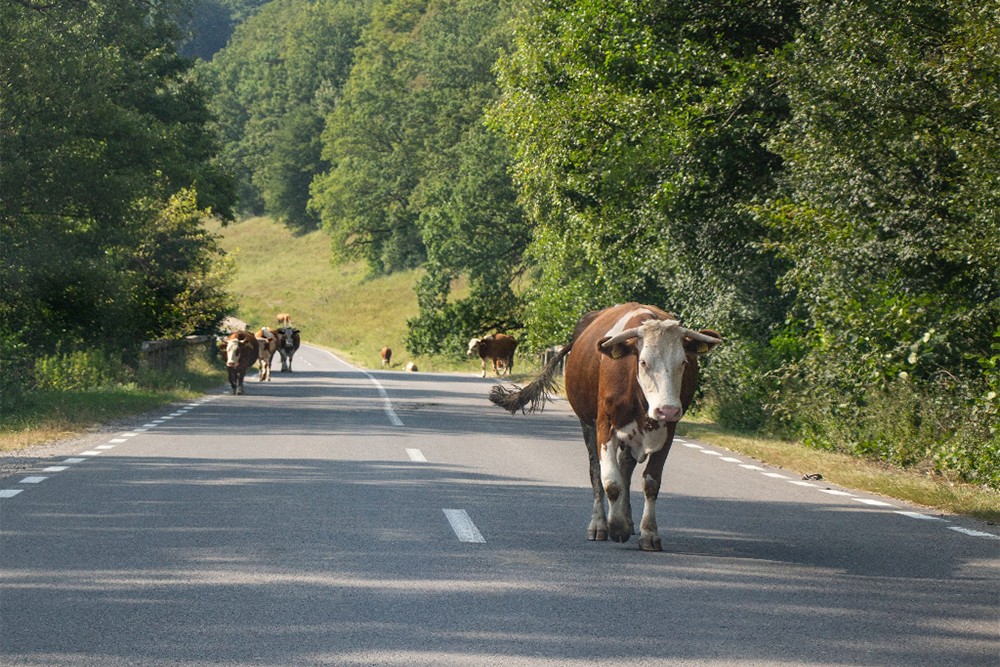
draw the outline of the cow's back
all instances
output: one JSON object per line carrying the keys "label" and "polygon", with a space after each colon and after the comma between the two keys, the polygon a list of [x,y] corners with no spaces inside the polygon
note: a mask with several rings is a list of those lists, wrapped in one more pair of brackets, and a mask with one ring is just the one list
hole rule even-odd
{"label": "cow's back", "polygon": [[[633,302],[586,314],[577,325],[572,344],[572,351],[566,359],[564,378],[567,398],[574,411],[581,420],[593,424],[597,419],[601,372],[602,355],[597,348],[598,342],[614,328],[616,333],[639,325],[643,321],[652,317],[659,319],[672,319],[670,315],[661,309]],[[630,374],[636,362],[630,358],[614,359],[609,358],[603,363],[611,363],[622,366],[619,373],[605,374],[612,377]],[[631,386],[620,389],[632,390]]]}

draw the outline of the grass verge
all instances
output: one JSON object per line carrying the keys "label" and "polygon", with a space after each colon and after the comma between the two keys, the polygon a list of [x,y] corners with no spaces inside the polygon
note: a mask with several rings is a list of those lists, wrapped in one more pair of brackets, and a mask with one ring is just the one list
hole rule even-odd
{"label": "grass verge", "polygon": [[10,451],[79,435],[102,424],[145,412],[176,402],[195,398],[214,388],[226,383],[226,372],[203,359],[191,358],[186,368],[156,376],[154,387],[145,387],[134,384],[97,389],[57,391],[35,391],[27,394],[23,403],[18,409],[6,411],[0,418],[0,451]]}
{"label": "grass verge", "polygon": [[878,494],[1000,524],[1000,494],[986,488],[953,482],[948,480],[850,456],[846,454],[809,448],[797,443],[761,437],[725,429],[711,422],[686,417],[679,425],[678,434],[700,440],[802,474],[821,474],[824,480],[845,487]]}

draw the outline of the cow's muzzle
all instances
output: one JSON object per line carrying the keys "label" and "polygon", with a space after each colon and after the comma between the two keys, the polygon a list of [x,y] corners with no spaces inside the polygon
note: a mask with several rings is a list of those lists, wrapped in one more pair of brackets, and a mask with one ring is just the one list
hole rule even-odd
{"label": "cow's muzzle", "polygon": [[656,408],[654,417],[657,421],[664,422],[677,422],[681,419],[683,412],[680,407],[670,406],[663,406]]}

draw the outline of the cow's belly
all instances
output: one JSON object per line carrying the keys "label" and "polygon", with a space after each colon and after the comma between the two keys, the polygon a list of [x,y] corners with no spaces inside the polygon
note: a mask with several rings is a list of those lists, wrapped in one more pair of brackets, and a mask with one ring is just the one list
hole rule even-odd
{"label": "cow's belly", "polygon": [[636,422],[632,422],[615,430],[614,435],[622,447],[628,447],[634,459],[638,462],[643,462],[651,453],[656,452],[663,448],[668,438],[670,429],[665,426],[657,426],[653,429],[640,432]]}

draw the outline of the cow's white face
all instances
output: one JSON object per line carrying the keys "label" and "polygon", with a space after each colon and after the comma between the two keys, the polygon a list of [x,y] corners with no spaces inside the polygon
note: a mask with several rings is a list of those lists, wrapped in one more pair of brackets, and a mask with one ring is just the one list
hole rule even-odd
{"label": "cow's white face", "polygon": [[477,338],[472,338],[469,343],[467,352],[467,356],[471,356],[478,353],[479,347],[481,340]]}
{"label": "cow's white face", "polygon": [[615,358],[615,345],[635,338],[638,351],[637,379],[648,405],[647,417],[658,422],[678,422],[682,415],[681,390],[684,376],[690,355],[696,355],[711,351],[720,343],[719,339],[681,327],[676,320],[648,320],[638,327],[623,332],[620,325],[608,332],[609,338],[600,343],[604,351]]}
{"label": "cow's white face", "polygon": [[228,340],[226,344],[227,366],[235,367],[237,363],[239,347],[239,339],[236,338]]}
{"label": "cow's white face", "polygon": [[649,406],[648,417],[659,422],[678,422],[683,414],[681,400],[681,386],[688,361],[685,349],[685,330],[673,321],[649,321],[640,328],[640,335],[637,341],[639,353],[637,379]]}
{"label": "cow's white face", "polygon": [[293,339],[293,330],[291,326],[286,326],[279,329],[282,334],[284,347],[288,348],[292,348],[294,344]]}

